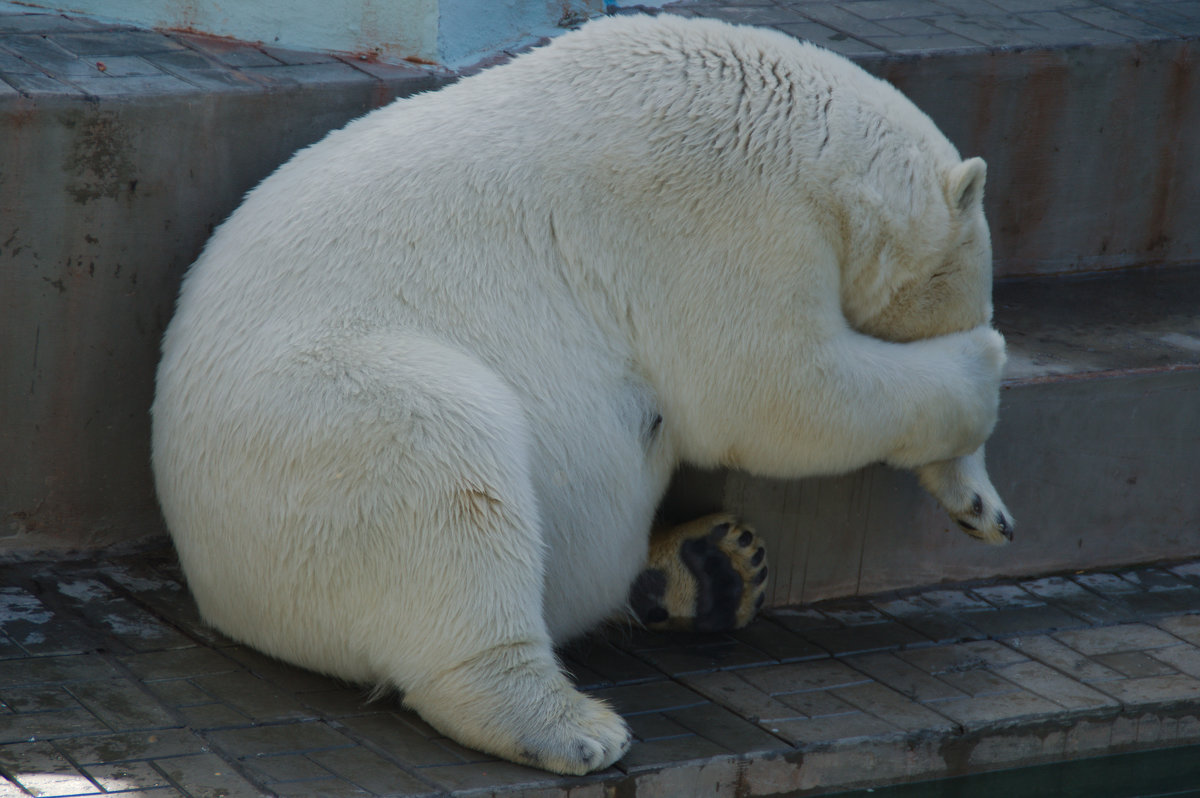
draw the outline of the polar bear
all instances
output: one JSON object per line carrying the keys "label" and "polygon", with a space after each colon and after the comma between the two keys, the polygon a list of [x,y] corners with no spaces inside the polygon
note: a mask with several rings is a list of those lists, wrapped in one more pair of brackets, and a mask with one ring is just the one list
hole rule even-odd
{"label": "polar bear", "polygon": [[[560,773],[579,774],[611,765],[631,744],[626,725],[609,707],[574,690],[552,648],[622,610],[646,565],[654,510],[676,465],[728,466],[777,477],[834,474],[879,461],[911,469],[970,533],[995,543],[1009,536],[1012,524],[983,467],[982,447],[996,420],[1004,341],[990,326],[990,242],[982,207],[984,162],[963,159],[922,113],[888,85],[829,52],[771,31],[668,16],[596,20],[502,66],[374,111],[299,153],[258,186],[213,236],[187,276],[164,341],[153,412],[153,463],[161,506],[203,618],[228,635],[284,660],[348,680],[398,688],[426,721],[467,746]],[[717,516],[656,548],[662,561],[709,540],[699,557],[728,556],[753,597],[765,574],[751,532]]]}

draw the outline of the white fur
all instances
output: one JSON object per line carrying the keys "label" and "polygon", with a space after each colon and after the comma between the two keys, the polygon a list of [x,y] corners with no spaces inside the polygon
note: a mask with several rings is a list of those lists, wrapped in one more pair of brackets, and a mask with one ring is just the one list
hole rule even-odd
{"label": "white fur", "polygon": [[[624,723],[603,706],[576,693],[558,671],[550,644],[581,632],[619,608],[646,555],[650,518],[676,464],[729,465],[780,478],[842,472],[881,460],[909,468],[960,458],[979,449],[994,425],[1004,341],[990,328],[990,252],[982,209],[982,161],[963,161],[930,121],[895,90],[834,55],[774,32],[664,16],[605,18],[501,67],[373,112],[298,154],[257,188],[214,236],[190,272],[165,339],[154,412],[154,465],[162,506],[202,615],[222,631],[275,656],[343,678],[398,686],[426,719],[467,745],[562,772],[582,772],[611,764],[629,745]],[[987,483],[980,452],[976,470],[939,465],[940,485]]]}

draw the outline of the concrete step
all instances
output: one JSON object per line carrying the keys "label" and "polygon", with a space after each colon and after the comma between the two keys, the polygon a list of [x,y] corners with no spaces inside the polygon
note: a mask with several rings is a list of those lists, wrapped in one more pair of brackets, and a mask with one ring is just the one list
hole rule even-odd
{"label": "concrete step", "polygon": [[[182,274],[210,232],[247,190],[299,147],[395,96],[433,88],[456,77],[444,70],[282,50],[265,45],[130,28],[72,15],[48,13],[0,0],[0,297],[0,352],[0,552],[90,547],[161,531],[148,464],[148,415],[158,348]],[[903,88],[965,152],[989,159],[988,204],[1000,277],[1173,264],[1185,269],[1200,259],[1200,136],[1200,90],[1195,53],[1200,17],[1189,0],[1048,0],[1044,3],[909,0],[804,3],[740,2],[680,3],[671,11],[776,27],[844,53]],[[1050,491],[1019,479],[1037,443],[1059,470],[1069,463],[1077,474],[1102,467],[1079,447],[1052,446],[1054,439],[1081,441],[1089,426],[1110,431],[1119,402],[1141,402],[1135,424],[1144,438],[1121,437],[1129,452],[1182,445],[1159,439],[1167,428],[1184,435],[1194,416],[1163,427],[1148,414],[1190,386],[1190,373],[1121,371],[1118,379],[1071,380],[1084,354],[1077,350],[1065,372],[1043,382],[1015,371],[992,456],[997,471],[1012,474],[1011,500],[1026,537],[1061,520],[1097,522],[1096,500],[1118,501],[1109,481],[1087,482],[1088,491]],[[941,529],[943,522],[901,478],[873,469],[844,481],[789,486],[722,475],[690,475],[693,505],[719,498],[744,509],[774,535],[808,524],[789,505],[817,489],[825,513],[868,514],[873,522],[845,521],[843,537],[779,537],[775,559],[795,571],[792,582],[776,581],[777,602],[895,583],[928,546],[903,545],[890,567],[844,559],[842,548],[861,552],[867,528]],[[1120,517],[1137,517],[1140,530],[1161,516],[1195,527],[1195,503],[1141,504],[1164,483],[1143,472]],[[956,573],[1009,572],[1026,566],[1015,554],[972,551],[954,560]],[[1118,550],[1144,558],[1176,551],[1186,543],[1164,532],[1138,538]],[[1077,554],[1112,555],[1093,528],[1077,545]],[[940,579],[941,571],[918,562],[908,573],[911,580]],[[1032,558],[1029,567],[1069,560],[1060,540],[1054,557]],[[838,566],[813,582],[802,574],[835,561]],[[1181,460],[1159,458],[1160,470],[1172,473]],[[1008,551],[1041,550],[1029,537]],[[1066,414],[1056,427],[1047,422],[1050,411]],[[1024,359],[1014,335],[1014,369]],[[887,547],[875,544],[871,556],[886,559]]]}
{"label": "concrete step", "polygon": [[877,465],[849,476],[788,482],[755,478],[739,472],[686,470],[679,475],[663,506],[664,517],[675,521],[727,508],[759,528],[772,555],[771,604],[784,605],[831,597],[988,576],[1032,574],[1191,556],[1200,550],[1200,271],[1193,267],[1118,272],[1084,278],[1044,278],[1000,282],[995,291],[996,322],[1009,341],[1010,360],[1003,388],[999,424],[986,450],[992,480],[1018,521],[1014,543],[996,549],[964,536],[909,474]]}

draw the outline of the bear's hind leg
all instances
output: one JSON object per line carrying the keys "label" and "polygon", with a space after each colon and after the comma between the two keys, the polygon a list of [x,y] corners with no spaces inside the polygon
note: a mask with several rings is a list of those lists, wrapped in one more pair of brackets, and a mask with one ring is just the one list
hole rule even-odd
{"label": "bear's hind leg", "polygon": [[647,565],[630,590],[629,605],[643,625],[653,629],[682,629],[710,632],[739,628],[749,623],[764,602],[768,571],[765,548],[754,532],[726,514],[716,514],[652,533]]}
{"label": "bear's hind leg", "polygon": [[404,701],[427,721],[467,745],[527,765],[569,775],[580,775],[612,765],[628,750],[632,738],[624,721],[604,703],[578,692],[561,671],[548,644],[519,643],[496,645],[412,685]]}
{"label": "bear's hind leg", "polygon": [[[346,618],[354,627],[350,647],[362,653],[379,679],[404,691],[405,703],[458,743],[501,757],[564,774],[581,774],[608,766],[626,751],[631,737],[623,720],[603,703],[579,693],[559,669],[544,615],[546,543],[531,474],[532,440],[520,399],[502,378],[468,354],[431,340],[382,335],[345,345],[346,397],[322,404],[325,418],[338,406],[337,422],[358,452],[369,452],[353,481],[362,498],[339,514],[338,538],[363,549],[354,566],[341,569],[359,599],[330,614],[330,624]],[[345,507],[335,482],[318,472],[309,492],[320,497],[319,506]],[[322,585],[328,602],[339,602],[351,589]],[[313,564],[313,571],[331,571],[330,563]],[[337,471],[351,473],[349,463],[338,463]],[[316,446],[324,458],[330,456],[329,446]]]}

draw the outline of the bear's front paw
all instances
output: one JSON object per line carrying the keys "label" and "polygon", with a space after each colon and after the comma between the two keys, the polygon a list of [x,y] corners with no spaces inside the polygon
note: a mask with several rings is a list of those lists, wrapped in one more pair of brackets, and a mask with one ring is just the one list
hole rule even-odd
{"label": "bear's front paw", "polygon": [[768,570],[765,548],[752,530],[739,524],[731,516],[719,514],[656,533],[652,538],[649,563],[630,591],[630,605],[641,622],[649,628],[706,631],[724,631],[745,626],[765,601]]}
{"label": "bear's front paw", "polygon": [[991,545],[1004,545],[1012,540],[1014,524],[1011,513],[1005,508],[986,472],[982,448],[971,454],[957,459],[928,464],[917,469],[918,476],[923,487],[933,495],[959,527],[968,535]]}

